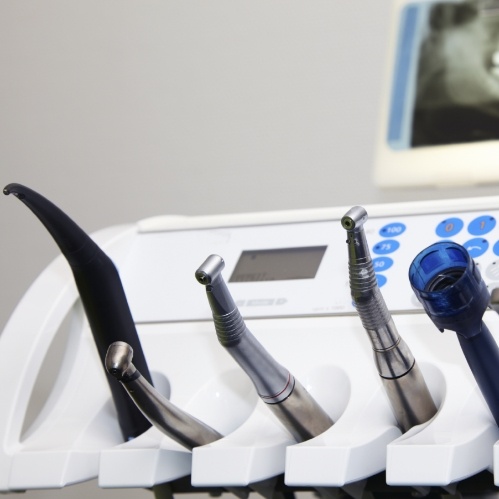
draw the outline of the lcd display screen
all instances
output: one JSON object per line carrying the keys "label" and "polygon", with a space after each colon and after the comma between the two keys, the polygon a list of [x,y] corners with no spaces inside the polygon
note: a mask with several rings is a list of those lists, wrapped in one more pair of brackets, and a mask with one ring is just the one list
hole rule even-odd
{"label": "lcd display screen", "polygon": [[302,247],[275,249],[243,251],[228,282],[250,282],[263,281],[286,280],[311,279],[316,276],[318,269],[327,248],[327,246],[315,246],[311,247]]}

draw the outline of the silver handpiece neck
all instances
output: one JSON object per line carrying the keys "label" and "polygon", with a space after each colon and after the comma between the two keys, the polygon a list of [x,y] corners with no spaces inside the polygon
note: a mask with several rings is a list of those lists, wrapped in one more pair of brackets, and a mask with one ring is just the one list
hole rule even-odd
{"label": "silver handpiece neck", "polygon": [[[399,342],[400,338],[384,300],[379,289],[363,226],[368,217],[367,213],[364,208],[356,206],[348,211],[341,220],[342,226],[346,229],[348,237],[347,241],[348,249],[349,276],[351,296],[363,325],[373,345],[374,351],[381,351],[390,349]],[[412,367],[413,360],[412,358],[408,368]],[[399,376],[405,372],[399,372]]]}
{"label": "silver handpiece neck", "polygon": [[206,287],[207,296],[212,310],[215,327],[219,341],[247,374],[253,383],[260,397],[296,440],[300,442],[314,437],[328,429],[334,423],[331,419],[299,382],[282,366],[273,358],[248,329],[221,275],[224,265],[223,259],[217,255],[210,255],[195,273],[197,280]]}
{"label": "silver handpiece neck", "polygon": [[277,403],[287,398],[293,389],[294,379],[287,370],[282,366],[269,354],[248,329],[236,305],[221,274],[224,264],[223,259],[217,255],[210,255],[195,273],[196,279],[205,286],[207,296],[212,312],[216,332],[220,344],[226,348],[231,355],[251,379],[260,397],[267,403]]}
{"label": "silver handpiece neck", "polygon": [[208,444],[222,438],[221,434],[201,421],[174,405],[165,397],[158,392],[140,373],[132,363],[133,351],[131,347],[124,342],[116,342],[110,345],[105,360],[106,370],[119,381],[142,413],[152,424],[162,432],[185,447],[191,450],[195,447]]}

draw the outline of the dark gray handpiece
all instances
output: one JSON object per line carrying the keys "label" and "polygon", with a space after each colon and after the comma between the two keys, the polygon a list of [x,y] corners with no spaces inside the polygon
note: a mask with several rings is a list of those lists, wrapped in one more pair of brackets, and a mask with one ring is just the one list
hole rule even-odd
{"label": "dark gray handpiece", "polygon": [[[36,192],[20,184],[9,184],[4,189],[4,195],[13,194],[27,206],[36,215],[52,236],[70,265],[100,357],[103,364],[107,349],[110,343],[121,340],[130,344],[134,348],[136,364],[147,379],[151,379],[145,358],[118,272],[113,262],[100,248],[78,225],[53,203]],[[129,398],[111,377],[106,374],[116,408],[120,427],[125,441],[138,436],[151,426]]]}
{"label": "dark gray handpiece", "polygon": [[396,420],[403,432],[416,425],[426,422],[436,414],[437,410],[421,372],[410,350],[398,332],[378,286],[363,226],[369,216],[363,207],[355,206],[348,211],[340,222],[347,232],[348,238],[349,272],[351,295],[359,316],[372,344],[376,366],[392,406]]}
{"label": "dark gray handpiece", "polygon": [[307,440],[320,434],[332,426],[333,421],[298,381],[268,353],[248,329],[222,277],[221,272],[225,265],[223,259],[217,255],[210,255],[195,273],[197,281],[205,286],[207,295],[212,311],[217,336],[219,341],[248,375],[256,388],[258,394],[298,442]]}
{"label": "dark gray handpiece", "polygon": [[165,397],[160,394],[141,374],[132,363],[133,355],[133,349],[126,342],[115,342],[110,345],[105,358],[105,365],[108,372],[120,382],[143,415],[158,429],[185,447],[191,450],[195,447],[208,444],[222,438],[221,434],[204,423],[174,405]]}

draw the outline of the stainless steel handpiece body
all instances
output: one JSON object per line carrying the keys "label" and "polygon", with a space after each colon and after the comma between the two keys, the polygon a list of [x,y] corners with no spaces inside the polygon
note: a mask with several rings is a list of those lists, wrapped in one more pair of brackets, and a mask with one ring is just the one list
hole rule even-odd
{"label": "stainless steel handpiece body", "polygon": [[139,372],[132,363],[133,350],[127,343],[119,341],[111,344],[108,349],[105,360],[105,365],[108,372],[118,380],[146,418],[161,431],[185,447],[191,450],[196,447],[208,444],[222,438],[222,435],[212,428],[179,408],[158,392]]}
{"label": "stainless steel handpiece body", "polygon": [[492,289],[490,298],[489,307],[493,310],[498,314],[499,314],[499,287],[495,287],[497,288]]}
{"label": "stainless steel handpiece body", "polygon": [[256,388],[258,394],[297,441],[303,441],[315,437],[329,428],[334,422],[292,374],[272,357],[248,329],[233,299],[221,274],[225,264],[219,255],[210,255],[195,273],[196,279],[205,286],[207,295],[212,311],[217,336],[219,341],[248,375]]}
{"label": "stainless steel handpiece body", "polygon": [[369,216],[363,207],[355,206],[344,215],[341,221],[342,226],[347,232],[348,239],[349,273],[351,296],[359,316],[372,344],[375,363],[392,406],[398,424],[404,432],[413,426],[426,422],[436,414],[437,410],[422,374],[411,351],[399,334],[381,293],[378,285],[363,226]]}

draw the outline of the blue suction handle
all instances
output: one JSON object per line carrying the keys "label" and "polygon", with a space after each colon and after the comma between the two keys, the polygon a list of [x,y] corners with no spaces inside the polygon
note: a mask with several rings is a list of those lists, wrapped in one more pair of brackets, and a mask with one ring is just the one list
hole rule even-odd
{"label": "blue suction handle", "polygon": [[409,268],[409,277],[412,288],[430,318],[441,331],[448,329],[456,332],[463,352],[480,389],[496,421],[499,426],[499,348],[482,319],[490,300],[490,295],[477,267],[465,248],[453,242],[440,242],[430,246],[417,255]]}

